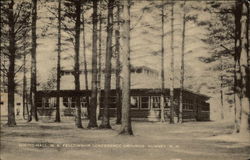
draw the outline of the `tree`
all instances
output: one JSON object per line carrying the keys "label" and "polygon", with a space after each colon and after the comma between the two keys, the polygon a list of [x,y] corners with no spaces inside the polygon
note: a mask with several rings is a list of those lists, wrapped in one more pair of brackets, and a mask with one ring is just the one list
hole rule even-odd
{"label": "tree", "polygon": [[240,134],[244,135],[249,133],[249,122],[250,108],[250,104],[249,87],[250,77],[249,58],[249,37],[248,33],[249,23],[246,22],[249,22],[249,2],[245,1],[242,1],[238,0],[239,5],[243,5],[240,7],[241,11],[241,15],[240,20],[241,30],[240,37],[239,41],[241,46],[240,47],[239,55],[237,56],[240,63],[241,84],[241,96],[242,94],[241,101],[241,117],[240,130]]}
{"label": "tree", "polygon": [[[78,0],[74,2],[75,10],[75,19],[76,17],[75,22],[75,37],[74,35],[75,43],[75,47],[74,45],[75,53],[74,59],[75,61],[74,71],[75,83],[75,91],[79,91],[80,89],[80,75],[79,62],[79,58],[80,40],[80,26],[81,20],[80,22],[81,10],[81,2],[82,1]],[[81,120],[81,109],[80,98],[78,95],[76,98],[76,127],[79,128],[83,128]]]}
{"label": "tree", "polygon": [[57,57],[57,89],[56,106],[56,115],[55,122],[59,122],[61,121],[60,114],[60,98],[59,94],[60,90],[61,72],[61,18],[62,20],[61,15],[61,0],[58,0],[58,40]]}
{"label": "tree", "polygon": [[[80,36],[81,16],[82,8],[81,10],[82,1],[80,0],[65,0],[64,3],[65,8],[64,13],[64,18],[67,20],[64,20],[68,23],[62,23],[63,27],[64,27],[64,31],[68,33],[70,37],[67,39],[65,40],[73,43],[75,55],[74,56],[74,77],[75,91],[78,92],[80,91],[80,69],[79,58],[80,52],[79,54],[80,48]],[[77,128],[83,128],[81,118],[81,108],[80,97],[78,96],[75,97],[76,107],[75,120],[75,124]],[[71,26],[72,24],[73,26],[73,27]]]}
{"label": "tree", "polygon": [[109,102],[111,83],[111,67],[112,49],[112,45],[113,27],[113,16],[114,0],[109,0],[108,2],[108,6],[107,31],[107,38],[106,49],[105,72],[105,76],[104,95],[104,105],[103,109],[102,122],[100,126],[100,128],[111,128],[109,120]]}
{"label": "tree", "polygon": [[99,45],[98,48],[99,46],[98,55],[98,84],[97,89],[98,87],[97,92],[97,119],[99,119],[100,115],[101,93],[101,85],[102,69],[102,4],[101,2],[103,1],[99,1],[99,9],[100,7],[99,12],[99,32],[98,30],[99,34],[98,41]]}
{"label": "tree", "polygon": [[31,77],[30,98],[31,112],[30,114],[29,121],[32,121],[32,117],[37,121],[38,121],[38,117],[37,112],[36,102],[37,78],[37,62],[36,55],[37,41],[36,43],[37,37],[36,33],[37,15],[37,0],[32,0],[32,22],[31,26],[32,34],[32,40],[31,57]]}
{"label": "tree", "polygon": [[[223,108],[224,104],[224,98],[223,94],[224,96],[223,89],[223,72],[221,72],[220,78],[221,82],[220,87],[221,103],[221,118],[223,121],[224,117],[224,110],[223,112],[224,108],[223,110],[224,106]],[[223,56],[221,56],[220,59],[221,66],[220,70],[223,71]]]}
{"label": "tree", "polygon": [[[240,0],[236,0],[234,6],[230,6],[229,4],[225,3],[225,4],[218,2],[208,2],[212,9],[211,13],[215,13],[216,17],[213,21],[209,23],[205,22],[204,24],[207,24],[210,32],[210,36],[206,42],[212,45],[214,54],[206,60],[209,63],[218,60],[222,60],[222,57],[226,57],[230,58],[230,56],[234,58],[234,64],[228,64],[229,60],[220,63],[219,67],[216,67],[215,70],[221,70],[220,79],[221,91],[225,86],[225,84],[230,85],[233,92],[234,98],[235,124],[234,132],[239,133],[243,132],[245,134],[248,129],[249,103],[247,100],[248,93],[247,91],[248,71],[247,73],[248,67],[247,58],[248,49],[243,48],[249,44],[249,35],[247,34],[249,26],[248,19],[249,21],[248,6],[250,5]],[[229,69],[229,73],[233,76],[228,76],[228,74],[222,74],[222,69],[224,70]],[[234,79],[234,84],[231,83],[232,79]],[[218,46],[223,50],[218,50]],[[223,96],[221,99],[223,99],[224,94],[220,94]],[[244,11],[244,3],[246,7]],[[229,82],[227,78],[231,78]],[[244,129],[241,131],[242,126]],[[245,100],[242,100],[244,96]],[[234,18],[234,22],[232,21]],[[225,30],[225,26],[227,27]]]}
{"label": "tree", "polygon": [[174,1],[172,0],[171,7],[172,5],[171,12],[171,75],[170,80],[171,84],[170,89],[170,123],[174,123],[175,112],[174,99],[174,73],[175,75],[174,70]]}
{"label": "tree", "polygon": [[25,50],[29,47],[30,44],[28,43],[24,43],[23,48],[24,52],[23,50],[24,54],[23,52],[23,96],[22,94],[23,102],[23,119],[27,120],[26,119],[25,114],[26,111],[28,117],[30,116],[29,114],[28,101],[27,86],[27,74],[26,76],[27,71],[26,67],[27,61],[27,55],[29,53]]}
{"label": "tree", "polygon": [[[85,82],[86,89],[87,93],[89,91],[88,82],[88,70],[87,65],[86,50],[86,38],[85,40],[86,35],[84,34],[86,34],[85,29],[85,23],[84,12],[83,10],[82,17],[82,24],[83,30],[82,28],[83,36],[83,55],[84,61],[83,59],[84,66]],[[90,111],[89,112],[90,108],[89,110],[90,105],[89,100],[89,96],[86,96],[87,112],[89,117]]]}
{"label": "tree", "polygon": [[1,73],[7,75],[7,81],[8,103],[8,119],[7,126],[16,126],[15,115],[15,93],[16,85],[15,78],[17,73],[21,70],[23,66],[17,67],[16,60],[20,59],[25,52],[28,50],[23,47],[28,45],[26,39],[27,41],[28,34],[30,30],[30,13],[29,9],[31,8],[30,3],[26,2],[15,3],[13,0],[8,0],[10,1],[1,2],[1,45],[1,59],[3,54],[5,59],[8,60],[8,63],[1,63]]}
{"label": "tree", "polygon": [[16,49],[15,33],[15,29],[14,22],[15,24],[14,14],[13,9],[14,11],[14,1],[12,0],[11,1],[9,4],[9,26],[9,37],[10,35],[9,42],[9,60],[8,77],[8,120],[7,124],[8,126],[12,126],[16,125],[15,117],[15,113],[14,109],[15,105],[15,82],[14,78],[15,72],[15,55]]}
{"label": "tree", "polygon": [[115,31],[115,37],[116,43],[115,47],[116,57],[116,107],[117,115],[116,124],[121,124],[121,97],[120,80],[120,48],[120,3],[121,2],[117,1],[117,19],[117,29]]}
{"label": "tree", "polygon": [[179,106],[179,111],[178,122],[181,123],[182,123],[182,119],[183,115],[182,116],[183,111],[182,113],[183,107],[183,98],[184,82],[184,61],[185,45],[185,39],[186,23],[186,16],[185,3],[186,1],[184,0],[183,9],[183,24],[182,28],[183,26],[182,33],[182,40],[181,57],[181,72],[180,85],[180,89]]}
{"label": "tree", "polygon": [[89,118],[90,120],[88,126],[88,128],[92,128],[97,127],[96,109],[97,101],[97,37],[97,29],[98,17],[97,12],[98,2],[99,1],[95,0],[93,2],[93,26],[92,43],[92,86],[91,91],[92,89],[91,96],[91,101],[90,114]]}
{"label": "tree", "polygon": [[130,75],[130,10],[129,6],[130,4],[130,0],[125,0],[123,1],[122,2],[122,22],[121,29],[122,51],[121,49],[122,57],[122,73],[121,71],[122,79],[122,117],[120,135],[133,135],[130,113],[130,80],[131,82]]}
{"label": "tree", "polygon": [[2,98],[1,94],[3,91],[3,85],[2,87],[3,79],[4,75],[2,69],[3,56],[2,51],[2,45],[1,47],[2,41],[2,26],[3,28],[2,21],[2,15],[1,17],[2,13],[2,2],[0,2],[0,102],[2,102]]}
{"label": "tree", "polygon": [[164,111],[165,105],[164,100],[165,84],[164,66],[164,38],[165,37],[164,34],[165,34],[164,27],[164,22],[165,24],[164,19],[165,15],[164,14],[164,1],[162,0],[161,13],[162,11],[161,19],[162,17],[161,22],[162,27],[161,44],[161,101],[160,105],[161,111],[161,117],[160,115],[161,122],[165,122],[165,116]]}

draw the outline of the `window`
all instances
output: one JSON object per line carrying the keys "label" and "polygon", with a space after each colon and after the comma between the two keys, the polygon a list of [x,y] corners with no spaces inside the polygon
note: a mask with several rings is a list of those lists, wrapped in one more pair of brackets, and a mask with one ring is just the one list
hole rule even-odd
{"label": "window", "polygon": [[152,107],[155,108],[160,108],[160,104],[161,98],[160,96],[152,96]]}
{"label": "window", "polygon": [[170,99],[167,97],[165,97],[165,102],[164,100],[165,104],[165,108],[170,108]]}
{"label": "window", "polygon": [[71,108],[75,108],[76,104],[76,97],[71,97]]}
{"label": "window", "polygon": [[109,96],[109,108],[116,108],[116,97],[115,96],[111,96],[110,98]]}
{"label": "window", "polygon": [[51,97],[50,99],[49,97],[49,103],[51,108],[55,108],[56,106],[56,98],[55,97]]}
{"label": "window", "polygon": [[203,103],[202,110],[205,111],[209,111],[210,109],[209,104],[207,103]]}
{"label": "window", "polygon": [[148,109],[149,107],[149,97],[141,97],[141,108],[144,109]]}
{"label": "window", "polygon": [[49,108],[49,103],[48,98],[43,98],[42,101],[42,106],[46,108]]}
{"label": "window", "polygon": [[69,101],[68,97],[63,97],[63,106],[65,107],[69,107]]}
{"label": "window", "polygon": [[87,98],[85,97],[81,97],[80,100],[81,106],[82,108],[86,108],[87,106]]}
{"label": "window", "polygon": [[134,109],[138,109],[140,105],[139,97],[137,96],[131,96],[130,105],[131,103],[131,108]]}
{"label": "window", "polygon": [[[42,99],[43,98],[39,97],[36,102],[37,104],[37,108],[42,108]],[[26,104],[27,106],[27,102],[26,100]]]}

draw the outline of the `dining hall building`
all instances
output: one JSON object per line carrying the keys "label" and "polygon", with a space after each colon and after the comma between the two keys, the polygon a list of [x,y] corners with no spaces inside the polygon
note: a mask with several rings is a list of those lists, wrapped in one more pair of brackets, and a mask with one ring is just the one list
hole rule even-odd
{"label": "dining hall building", "polygon": [[[156,121],[160,119],[160,99],[161,93],[160,82],[159,74],[157,70],[144,66],[137,67],[131,67],[131,115],[132,119],[139,119],[152,121]],[[59,95],[60,97],[60,108],[61,116],[74,116],[75,112],[76,102],[76,97],[80,97],[80,101],[82,109],[82,118],[87,117],[87,98],[91,99],[90,98],[91,94],[91,90],[86,91],[85,86],[85,78],[83,70],[80,76],[80,82],[81,84],[80,91],[74,91],[74,78],[72,70],[63,70],[61,73],[61,89],[58,93],[56,90],[37,90],[37,96],[36,105],[38,110],[39,116],[54,116],[56,107],[56,96]],[[185,89],[184,88],[183,95],[183,120],[187,121],[191,120],[204,121],[210,120],[210,106],[208,102],[209,98],[208,96]],[[116,100],[115,77],[115,70],[112,70],[111,81],[111,88],[109,100],[109,114],[112,118],[116,116]],[[167,119],[169,117],[170,107],[169,103],[170,95],[170,91],[167,87],[164,92],[165,114]],[[179,88],[174,88],[174,97],[175,113],[178,114],[178,110],[180,90]],[[104,76],[102,76],[101,81],[101,87],[100,116],[102,115],[104,91],[103,92]],[[91,70],[88,70],[88,83],[91,87]]]}

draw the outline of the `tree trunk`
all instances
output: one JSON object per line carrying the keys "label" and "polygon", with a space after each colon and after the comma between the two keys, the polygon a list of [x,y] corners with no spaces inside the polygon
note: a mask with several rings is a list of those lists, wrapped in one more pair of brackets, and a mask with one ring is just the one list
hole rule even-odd
{"label": "tree trunk", "polygon": [[[86,34],[85,29],[85,23],[84,12],[83,12],[82,16],[83,34],[83,50],[84,66],[85,82],[86,91],[88,94],[89,89],[88,84],[88,70],[87,66],[86,51],[86,41],[85,36],[86,38],[85,32]],[[89,118],[90,112],[90,108],[89,97],[90,96],[86,95],[87,113]]]}
{"label": "tree trunk", "polygon": [[130,74],[130,9],[129,4],[130,6],[130,0],[126,0],[122,1],[122,3],[123,7],[122,8],[122,13],[123,19],[121,35],[122,39],[122,55],[122,73],[121,71],[122,79],[122,118],[121,129],[119,134],[124,135],[133,135],[130,113],[130,83],[131,79]]}
{"label": "tree trunk", "polygon": [[220,61],[221,65],[221,69],[220,82],[221,83],[220,86],[220,91],[221,99],[220,97],[221,103],[221,120],[225,119],[224,118],[224,105],[223,101],[224,103],[223,90],[223,64],[222,57],[223,59],[222,55],[220,58],[221,63]]}
{"label": "tree trunk", "polygon": [[[79,62],[79,58],[80,40],[80,22],[81,6],[81,2],[82,1],[78,0],[75,3],[76,10],[75,14],[76,14],[75,32],[75,66],[75,74],[74,72],[75,80],[75,90],[76,92],[80,91],[80,77]],[[75,116],[76,120],[75,119],[76,127],[79,128],[83,128],[81,118],[81,109],[80,98],[78,95],[76,98],[76,112]]]}
{"label": "tree trunk", "polygon": [[[3,90],[3,85],[2,87],[4,73],[2,73],[3,56],[2,51],[1,45],[2,43],[2,38],[0,38],[0,65],[1,63],[0,68],[0,103],[2,103],[2,93],[4,89]],[[1,17],[2,13],[2,3],[0,0],[0,37],[2,37],[2,26],[3,28],[2,23],[2,15]],[[2,109],[2,104],[0,104],[0,106]],[[0,110],[0,115],[2,115],[1,113],[1,108]]]}
{"label": "tree trunk", "polygon": [[99,42],[99,46],[98,63],[98,78],[97,95],[97,110],[96,108],[97,115],[97,119],[101,118],[100,117],[101,97],[101,82],[102,68],[101,64],[102,54],[102,16],[101,1],[98,2],[100,2],[99,4],[100,8],[99,19],[99,36],[98,38]]}
{"label": "tree trunk", "polygon": [[[25,114],[27,114],[27,117],[29,117],[29,110],[27,104],[27,97],[28,99],[27,94],[27,84],[26,69],[26,53],[24,53],[23,62],[23,95],[22,99],[23,103],[23,119],[26,120],[27,120],[25,116]],[[25,113],[26,111],[27,113]]]}
{"label": "tree trunk", "polygon": [[249,82],[249,78],[248,57],[248,50],[247,39],[248,37],[247,32],[247,28],[249,24],[247,22],[247,12],[248,14],[247,7],[247,1],[246,3],[242,2],[243,4],[242,10],[241,25],[241,35],[242,47],[240,55],[240,64],[242,79],[241,78],[242,94],[242,107],[240,129],[240,134],[249,134],[249,116],[250,104],[249,106],[250,98],[247,94],[247,85],[250,85],[246,83]]}
{"label": "tree trunk", "polygon": [[[82,17],[83,35],[83,50],[84,66],[85,82],[86,91],[88,94],[89,89],[88,84],[88,70],[87,66],[86,51],[86,43],[85,24],[84,12],[83,11]],[[86,100],[87,110],[88,118],[90,114],[90,109],[89,96],[86,96]]]}
{"label": "tree trunk", "polygon": [[240,125],[241,113],[241,99],[237,93],[235,94],[234,95],[235,99],[234,100],[235,105],[234,108],[235,106],[234,110],[235,116],[234,132],[235,133],[239,133],[240,129]]}
{"label": "tree trunk", "polygon": [[15,79],[14,81],[15,73],[15,56],[16,50],[15,35],[14,30],[15,32],[14,25],[14,11],[13,13],[14,5],[14,0],[11,0],[11,1],[9,5],[9,27],[9,59],[8,78],[8,120],[7,125],[10,126],[14,126],[16,125],[15,116]]}
{"label": "tree trunk", "polygon": [[184,62],[186,61],[184,61],[185,55],[184,57],[185,51],[185,40],[186,24],[186,14],[185,5],[186,1],[184,0],[183,9],[183,24],[182,28],[183,26],[182,33],[182,40],[181,57],[181,72],[180,85],[180,89],[179,106],[179,111],[178,122],[181,123],[183,122],[183,98],[184,82],[185,66]]}
{"label": "tree trunk", "polygon": [[90,114],[89,118],[90,120],[88,126],[88,128],[92,128],[97,127],[96,106],[97,108],[97,37],[97,27],[98,17],[97,13],[98,1],[94,0],[96,1],[93,1],[93,27],[92,48],[92,86],[91,91],[92,89],[91,97],[91,101]]}
{"label": "tree trunk", "polygon": [[31,58],[31,78],[30,97],[31,113],[29,119],[29,121],[32,121],[32,116],[37,122],[38,120],[37,110],[36,103],[36,93],[37,87],[36,89],[37,77],[37,71],[36,64],[37,66],[36,57],[36,49],[37,45],[36,40],[37,39],[36,35],[36,31],[37,13],[37,0],[32,0],[32,41]]}
{"label": "tree trunk", "polygon": [[116,52],[116,105],[117,115],[116,124],[121,124],[121,97],[120,80],[120,67],[121,69],[120,64],[120,5],[119,3],[121,2],[118,2],[117,7],[117,30],[115,32],[116,46],[116,50],[115,48]]}
{"label": "tree trunk", "polygon": [[56,115],[55,122],[59,122],[61,121],[60,114],[60,95],[59,97],[60,87],[61,71],[61,0],[58,0],[58,49],[57,53],[58,51],[57,60],[57,89],[56,106]]}
{"label": "tree trunk", "polygon": [[164,122],[165,122],[165,116],[164,111],[165,105],[164,100],[165,84],[164,66],[164,38],[165,37],[164,34],[165,34],[164,27],[164,15],[165,17],[164,12],[164,1],[162,0],[162,10],[161,8],[162,16],[161,18],[162,22],[161,24],[163,25],[160,27],[162,27],[161,44],[161,49],[162,47],[161,52],[161,98],[160,105],[161,113],[160,118],[161,120],[159,121]]}
{"label": "tree trunk", "polygon": [[237,0],[235,3],[235,16],[234,14],[235,22],[235,39],[234,46],[235,50],[234,59],[234,101],[235,120],[234,131],[235,133],[239,133],[240,129],[241,110],[241,96],[240,81],[241,77],[240,72],[240,65],[239,58],[241,46],[240,38],[241,26],[240,20],[241,18],[241,2],[240,4]]}
{"label": "tree trunk", "polygon": [[111,84],[111,67],[112,49],[112,44],[113,26],[113,14],[114,0],[109,0],[108,3],[108,14],[107,31],[106,52],[105,71],[105,76],[104,95],[104,105],[103,109],[102,122],[100,126],[100,128],[107,128],[107,129],[111,128],[109,118],[109,105],[110,105],[109,101]]}
{"label": "tree trunk", "polygon": [[171,18],[171,69],[170,84],[171,82],[170,87],[170,123],[174,123],[175,112],[174,99],[174,1],[172,0]]}

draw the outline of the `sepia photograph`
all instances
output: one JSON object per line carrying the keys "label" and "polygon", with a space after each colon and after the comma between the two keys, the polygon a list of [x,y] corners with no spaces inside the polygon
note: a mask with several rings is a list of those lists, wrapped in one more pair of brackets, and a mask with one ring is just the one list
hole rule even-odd
{"label": "sepia photograph", "polygon": [[0,160],[148,160],[250,160],[250,47],[249,43],[250,13],[250,0],[0,0]]}

